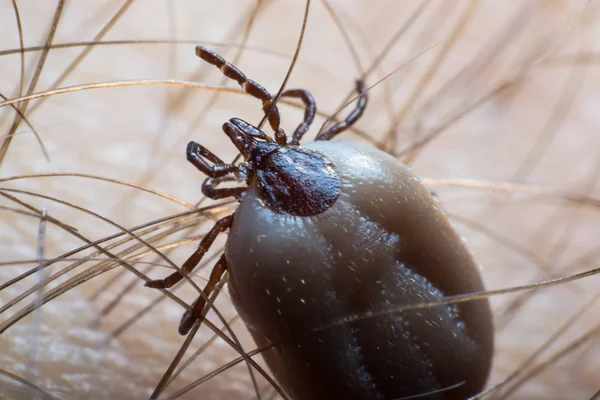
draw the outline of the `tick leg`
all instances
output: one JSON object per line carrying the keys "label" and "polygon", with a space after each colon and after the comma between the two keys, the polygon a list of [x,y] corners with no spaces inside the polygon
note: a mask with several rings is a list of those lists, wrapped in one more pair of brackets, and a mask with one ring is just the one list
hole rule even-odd
{"label": "tick leg", "polygon": [[[229,174],[242,172],[242,167],[238,164],[226,164],[213,153],[203,146],[193,141],[188,143],[187,150],[186,149],[187,160],[203,173],[213,178],[217,178]],[[207,160],[212,162],[214,165],[208,164]]]}
{"label": "tick leg", "polygon": [[144,285],[151,288],[163,289],[171,287],[183,279],[184,275],[191,273],[214,242],[219,233],[223,232],[229,228],[232,224],[234,215],[233,214],[223,218],[216,222],[209,232],[204,236],[195,252],[185,261],[181,269],[181,270],[175,272],[163,279],[149,281]]}
{"label": "tick leg", "polygon": [[262,108],[265,113],[268,113],[268,121],[277,136],[286,135],[280,127],[280,115],[277,106],[273,103],[273,99],[270,93],[260,84],[246,77],[238,68],[227,62],[217,54],[201,46],[196,46],[196,55],[205,61],[219,68],[225,76],[236,81],[241,86],[245,92],[262,101]]}
{"label": "tick leg", "polygon": [[282,93],[281,97],[287,97],[298,98],[304,103],[305,107],[304,119],[302,123],[297,127],[293,134],[291,144],[298,145],[300,141],[303,136],[307,131],[314,120],[316,112],[316,103],[311,93],[305,90],[301,89],[291,89],[293,90],[288,90]]}
{"label": "tick leg", "polygon": [[[231,118],[229,122],[236,128],[242,132],[247,137],[257,138],[271,143],[274,141],[262,131],[250,124],[241,119],[237,118]],[[225,125],[224,124],[224,129],[231,129],[228,125]],[[225,126],[228,126],[228,128],[225,128]]]}
{"label": "tick leg", "polygon": [[360,95],[355,109],[342,121],[334,125],[329,129],[319,134],[316,140],[329,140],[352,126],[362,115],[366,107],[368,99],[364,82],[361,80],[356,80],[356,90]]}
{"label": "tick leg", "polygon": [[232,176],[228,175],[223,177],[211,178],[207,178],[203,183],[202,187],[202,191],[205,196],[214,200],[222,199],[229,197],[233,197],[237,199],[241,198],[242,194],[246,191],[247,187],[231,187],[227,188],[217,189],[217,187],[221,182],[226,181],[230,181],[237,180]]}
{"label": "tick leg", "polygon": [[207,301],[206,299],[210,296],[221,279],[227,268],[227,263],[224,255],[222,255],[216,263],[213,268],[210,275],[209,280],[203,290],[204,295],[200,295],[193,304],[190,310],[186,311],[183,315],[179,327],[179,332],[181,335],[185,335],[190,331],[196,320],[200,319],[202,321],[204,317],[203,311],[206,305]]}

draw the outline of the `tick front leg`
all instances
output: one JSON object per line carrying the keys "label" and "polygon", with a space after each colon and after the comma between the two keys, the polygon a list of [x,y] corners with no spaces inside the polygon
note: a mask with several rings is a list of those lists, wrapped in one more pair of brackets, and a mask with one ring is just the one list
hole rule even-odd
{"label": "tick front leg", "polygon": [[196,49],[196,55],[205,61],[219,68],[225,76],[236,81],[241,86],[245,92],[262,101],[263,112],[268,113],[268,120],[270,125],[276,134],[276,136],[285,137],[285,134],[280,127],[280,115],[276,104],[273,103],[273,99],[271,95],[263,86],[252,80],[247,78],[238,68],[226,61],[219,55],[204,47],[198,46]]}
{"label": "tick front leg", "polygon": [[205,314],[203,311],[209,297],[213,292],[217,284],[220,282],[223,275],[227,269],[227,263],[224,254],[223,254],[214,266],[211,272],[208,282],[203,290],[204,294],[199,296],[190,309],[183,314],[179,327],[179,332],[181,335],[185,335],[190,331],[196,320],[203,321]]}
{"label": "tick front leg", "polygon": [[184,275],[191,273],[214,242],[219,233],[226,231],[232,225],[234,214],[232,214],[223,218],[216,222],[212,229],[204,236],[195,252],[185,261],[181,269],[181,270],[175,272],[163,279],[149,281],[144,285],[151,288],[163,289],[171,287],[183,279]]}
{"label": "tick front leg", "polygon": [[[191,141],[188,145],[186,150],[187,160],[203,173],[212,178],[217,178],[232,173],[238,173],[242,170],[239,164],[226,164],[212,152],[198,143]],[[213,163],[213,165],[209,164],[207,160]]]}

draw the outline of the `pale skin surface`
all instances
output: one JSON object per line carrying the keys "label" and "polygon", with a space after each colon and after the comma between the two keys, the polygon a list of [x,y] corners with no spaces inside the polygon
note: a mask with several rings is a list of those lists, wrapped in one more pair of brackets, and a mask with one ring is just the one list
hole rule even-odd
{"label": "pale skin surface", "polygon": [[[574,57],[597,52],[598,5],[588,1],[552,2],[433,2],[385,57],[381,67],[366,79],[369,86],[422,52],[426,53],[370,93],[371,103],[357,128],[383,141],[394,119],[401,122],[394,134],[401,151],[498,87],[506,89],[438,135],[412,162],[413,170],[431,184],[447,178],[497,183],[482,189],[430,186],[452,217],[453,222],[481,266],[487,289],[502,289],[568,275],[596,267],[598,204],[577,202],[564,193],[577,193],[585,199],[600,197],[596,187],[600,116],[597,111],[600,76],[594,58]],[[30,104],[27,114],[46,145],[52,161],[47,163],[29,127],[21,122],[0,169],[0,178],[39,173],[81,173],[139,184],[195,205],[204,177],[184,160],[186,142],[196,140],[229,162],[234,148],[219,129],[224,120],[236,116],[257,124],[262,116],[258,100],[223,92],[214,107],[202,114],[214,92],[199,89],[150,86],[103,89],[55,96]],[[43,306],[39,331],[30,315],[0,335],[0,368],[32,382],[58,398],[147,399],[183,342],[176,330],[183,307],[167,299],[111,342],[106,339],[132,316],[161,295],[128,272],[95,300],[88,299],[125,267],[120,266]],[[215,46],[214,42],[242,44],[253,2],[191,2],[135,1],[102,40],[162,39],[192,40],[183,44],[132,44],[95,47],[59,87],[120,80],[158,78],[221,84],[221,75],[194,56],[194,44],[205,44],[233,62],[238,47]],[[505,310],[519,295],[498,295],[491,299],[497,327],[496,356],[490,383],[500,383],[594,296],[595,277],[538,291],[509,319]],[[360,76],[343,37],[320,1],[312,3],[301,56],[287,87],[310,89],[321,111],[330,116],[353,88],[353,80]],[[0,183],[1,188],[18,188],[74,203],[128,228],[183,212],[189,208],[136,189],[83,177],[51,177]],[[303,13],[303,2],[267,4],[250,30],[248,44],[236,66],[275,94],[285,75],[298,39]],[[380,2],[332,3],[338,17],[354,39],[365,70],[416,9],[417,2]],[[593,338],[514,392],[513,398],[589,398],[600,388],[597,379],[599,344]],[[16,261],[37,259],[39,218],[0,210],[0,274],[2,283],[37,265]],[[66,2],[53,43],[91,41],[120,8],[122,2]],[[97,240],[121,231],[115,226],[52,201],[6,191],[74,228],[88,240]],[[251,399],[254,393],[247,366],[240,364],[182,397]],[[43,45],[55,10],[53,2],[19,2],[25,47]],[[166,391],[172,393],[236,357],[236,352],[221,340],[211,346]],[[46,91],[85,47],[50,51],[35,92]],[[154,244],[162,247],[190,237],[180,248],[161,250],[178,266],[195,248],[199,235],[210,228],[213,222],[169,236]],[[82,246],[83,240],[48,222],[44,258],[55,257]],[[0,55],[0,92],[7,97],[19,96],[20,54]],[[544,361],[596,326],[595,307],[574,323],[542,357]],[[4,2],[0,14],[0,51],[20,48],[12,4]],[[36,276],[0,292],[0,307],[33,286],[42,277]],[[30,398],[32,393],[10,378],[0,381],[4,398]],[[282,123],[289,133],[299,123],[303,113],[282,104]],[[25,94],[41,52],[25,55]],[[130,283],[134,287],[107,317],[99,314]],[[2,136],[9,133],[15,112],[3,107],[0,122]],[[519,182],[518,191],[546,190],[545,195],[505,194],[506,182]],[[95,252],[87,250],[51,267],[52,274]],[[233,327],[247,352],[255,348],[239,321]],[[226,295],[216,302],[227,320],[236,315]],[[189,304],[198,295],[186,282],[176,294]],[[36,298],[30,297],[0,315],[0,324]],[[194,351],[205,343],[212,333],[204,326],[193,341]],[[32,213],[21,205],[3,197],[0,206]],[[165,260],[148,254],[139,260],[166,265]],[[135,244],[134,240],[109,250],[116,255]],[[171,271],[158,267],[148,275],[158,279]],[[319,116],[305,140],[310,140],[324,119]],[[76,268],[67,278],[96,265],[96,261]],[[269,384],[259,376],[258,385],[268,398]],[[350,132],[343,139],[364,141]],[[214,259],[199,274],[206,277]],[[144,251],[140,249],[119,256],[128,257]],[[131,262],[140,271],[149,265]],[[222,325],[213,313],[208,319]],[[226,214],[221,208],[213,220]],[[108,255],[93,255],[100,262]],[[501,86],[511,78],[514,86]],[[221,237],[214,250],[224,245]]]}

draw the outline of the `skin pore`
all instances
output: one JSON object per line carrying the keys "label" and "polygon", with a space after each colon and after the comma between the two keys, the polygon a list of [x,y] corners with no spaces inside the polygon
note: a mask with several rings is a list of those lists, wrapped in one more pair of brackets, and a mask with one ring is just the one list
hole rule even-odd
{"label": "skin pore", "polygon": [[[431,134],[432,140],[417,153],[401,154],[442,203],[479,264],[487,290],[496,290],[548,280],[595,268],[598,224],[597,154],[600,139],[594,131],[599,122],[595,106],[600,80],[594,58],[598,7],[592,2],[426,2],[332,2],[312,1],[301,54],[287,87],[310,89],[320,110],[330,116],[353,90],[354,80],[361,75],[335,18],[352,39],[364,71],[385,52],[383,60],[366,79],[368,86],[402,66],[396,74],[370,92],[370,105],[355,133],[343,133],[343,139],[368,142],[361,132],[399,153]],[[84,91],[30,101],[26,116],[40,135],[51,158],[47,163],[30,127],[20,122],[0,167],[0,179],[18,176],[22,179],[1,182],[0,276],[3,283],[34,267],[38,254],[40,219],[14,197],[74,228],[87,240],[95,241],[150,222],[189,211],[190,207],[139,189],[81,176],[21,177],[33,174],[64,173],[86,174],[141,185],[194,205],[201,197],[200,187],[205,177],[185,161],[185,146],[190,139],[200,142],[228,163],[236,153],[219,126],[233,116],[258,124],[262,116],[260,101],[242,95],[217,92],[194,88],[148,85]],[[159,0],[127,3],[120,16],[121,3],[99,1],[86,5],[67,1],[51,44],[93,41],[96,36],[101,41],[180,40],[188,43],[113,43],[94,46],[57,87],[137,79],[175,79],[221,85],[222,75],[193,55],[196,43],[213,48],[275,94],[283,80],[298,40],[305,5],[265,1],[253,18],[255,3],[186,1],[173,4]],[[176,331],[183,308],[167,298],[125,330],[122,325],[160,296],[120,265],[45,304],[36,317],[28,316],[0,335],[0,368],[33,383],[58,398],[148,398],[184,340]],[[534,364],[542,363],[583,337],[582,344],[524,383],[512,396],[516,398],[589,398],[599,389],[596,378],[598,342],[584,337],[597,323],[588,313],[571,323],[586,305],[593,310],[593,277],[536,291],[524,298],[522,292],[491,297],[496,326],[496,354],[490,385],[501,382],[555,334],[557,338]],[[134,240],[110,248],[126,235],[102,244],[111,255],[88,249],[50,267],[51,275],[88,256],[92,259],[43,288],[46,294],[78,273],[98,266],[112,256],[130,257],[129,264],[154,279],[172,272],[160,266],[147,273],[152,262],[168,267],[167,261]],[[0,93],[11,99],[27,92],[42,50],[25,52],[24,85],[20,90],[21,54],[1,52],[20,47],[14,8],[7,1],[0,14],[5,33],[0,36]],[[191,253],[212,222],[230,212],[221,206],[205,219],[190,214],[170,233],[171,225],[154,232],[134,231],[178,265]],[[250,399],[255,393],[246,363],[242,362],[181,397]],[[169,395],[238,356],[229,345],[218,339],[165,390]],[[50,2],[34,7],[19,3],[24,47],[43,46],[57,5]],[[49,89],[85,49],[85,44],[70,48],[50,49],[33,94]],[[87,243],[48,220],[44,240],[44,259],[52,259]],[[0,292],[0,308],[46,278],[36,274]],[[27,398],[33,392],[5,374],[1,384],[10,398]],[[302,110],[281,104],[282,124],[290,132],[302,119]],[[95,212],[119,226],[56,202],[5,189],[18,189],[55,198]],[[231,325],[246,352],[256,348],[239,320]],[[226,290],[216,303],[226,321],[236,317]],[[15,112],[4,106],[0,111],[1,136],[10,132]],[[206,344],[213,333],[204,326],[193,339],[189,355]],[[36,293],[0,314],[0,325],[36,298]],[[188,281],[174,293],[188,304],[198,296]],[[263,398],[270,398],[269,383],[254,371]],[[413,22],[387,52],[385,47],[412,17]],[[194,281],[202,287],[215,258]],[[319,116],[304,141],[313,138],[324,119]],[[239,60],[236,56],[247,32],[247,46]],[[212,312],[208,319],[221,328],[220,319]],[[214,247],[217,251],[225,244],[222,236]],[[108,308],[118,295],[123,297],[113,308]],[[116,282],[98,294],[113,278]]]}

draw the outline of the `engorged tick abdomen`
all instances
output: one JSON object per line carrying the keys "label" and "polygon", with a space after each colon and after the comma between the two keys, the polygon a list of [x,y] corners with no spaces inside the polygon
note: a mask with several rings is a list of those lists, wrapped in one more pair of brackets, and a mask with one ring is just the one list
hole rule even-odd
{"label": "engorged tick abdomen", "polygon": [[281,386],[292,399],[394,399],[459,386],[425,398],[463,399],[482,390],[489,374],[493,350],[492,316],[487,300],[389,314],[347,323],[309,334],[314,329],[361,312],[384,310],[397,306],[431,301],[446,296],[481,291],[483,287],[478,271],[469,253],[427,190],[408,168],[380,150],[354,143],[319,141],[304,146],[323,154],[333,162],[341,183],[341,192],[332,206],[315,216],[299,216],[282,213],[270,208],[253,181],[236,213],[226,247],[230,292],[235,306],[259,346],[274,342],[281,342],[263,354],[272,372]]}

